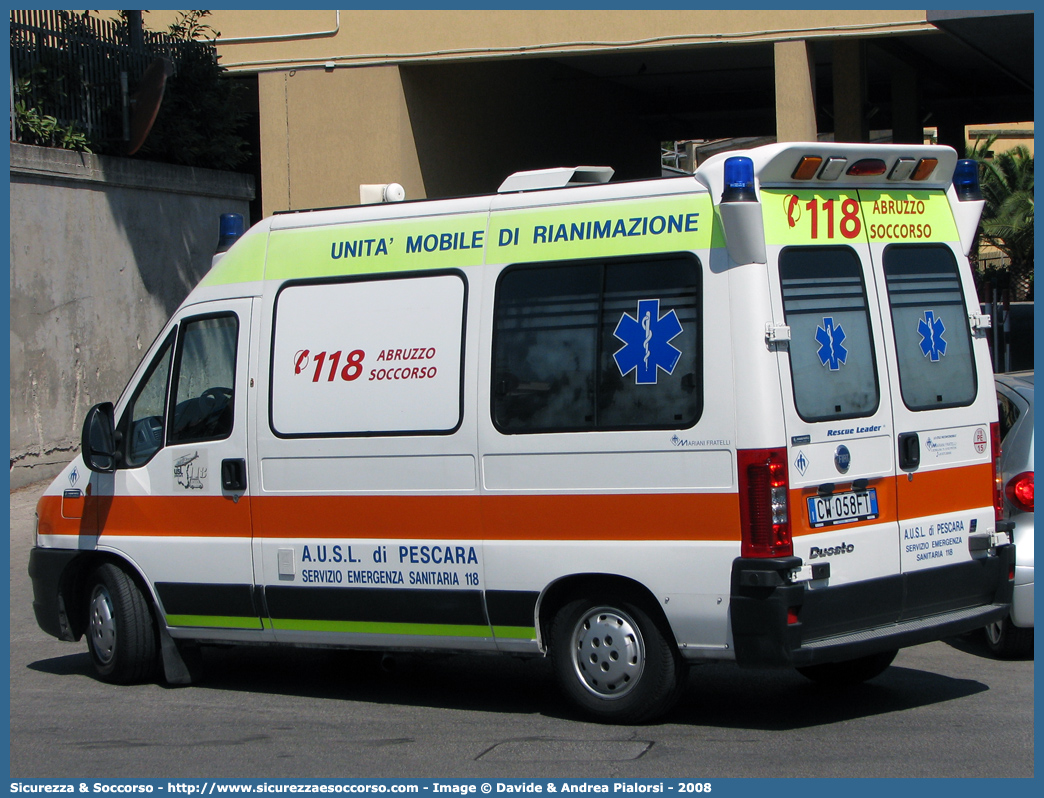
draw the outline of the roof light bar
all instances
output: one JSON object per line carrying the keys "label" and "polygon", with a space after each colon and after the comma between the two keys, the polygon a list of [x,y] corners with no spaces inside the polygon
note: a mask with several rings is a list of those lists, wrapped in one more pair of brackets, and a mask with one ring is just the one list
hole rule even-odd
{"label": "roof light bar", "polygon": [[817,156],[805,155],[800,161],[792,174],[792,179],[801,180],[809,180],[813,178],[823,162],[823,157]]}
{"label": "roof light bar", "polygon": [[856,162],[847,170],[847,174],[853,176],[875,176],[885,174],[887,166],[883,160],[875,158],[863,159]]}

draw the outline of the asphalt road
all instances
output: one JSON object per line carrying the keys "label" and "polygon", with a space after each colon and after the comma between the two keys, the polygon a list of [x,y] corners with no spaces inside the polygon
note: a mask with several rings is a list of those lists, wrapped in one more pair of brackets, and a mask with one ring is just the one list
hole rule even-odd
{"label": "asphalt road", "polygon": [[792,672],[744,671],[725,664],[694,667],[683,699],[662,724],[637,727],[606,726],[578,720],[559,697],[547,662],[475,655],[410,655],[382,661],[375,655],[346,652],[264,649],[205,649],[207,679],[203,684],[177,688],[153,684],[115,688],[93,678],[85,644],[62,643],[39,631],[33,616],[27,567],[35,504],[42,484],[11,493],[11,666],[10,773],[12,777],[139,777],[184,778],[302,777],[665,778],[707,779],[731,777],[1033,777],[1033,660],[1006,662],[991,659],[981,643],[968,637],[902,650],[892,668],[872,682],[842,693],[823,690]]}

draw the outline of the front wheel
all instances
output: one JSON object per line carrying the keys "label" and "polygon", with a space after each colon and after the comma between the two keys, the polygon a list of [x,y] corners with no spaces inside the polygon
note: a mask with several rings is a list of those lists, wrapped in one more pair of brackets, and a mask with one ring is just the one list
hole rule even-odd
{"label": "front wheel", "polygon": [[674,647],[642,608],[632,603],[618,600],[579,599],[566,604],[555,616],[550,633],[550,654],[560,686],[573,703],[598,720],[619,723],[641,723],[662,715],[671,707],[683,686],[687,668]]}
{"label": "front wheel", "polygon": [[826,663],[797,668],[798,672],[811,680],[824,685],[834,687],[850,686],[867,681],[883,673],[891,664],[898,652],[897,650],[889,650],[846,661]]}
{"label": "front wheel", "polygon": [[87,644],[96,673],[104,681],[120,684],[129,684],[144,681],[153,676],[157,660],[156,637],[148,604],[135,582],[126,572],[114,564],[106,563],[94,570],[89,579],[87,592],[88,606]]}

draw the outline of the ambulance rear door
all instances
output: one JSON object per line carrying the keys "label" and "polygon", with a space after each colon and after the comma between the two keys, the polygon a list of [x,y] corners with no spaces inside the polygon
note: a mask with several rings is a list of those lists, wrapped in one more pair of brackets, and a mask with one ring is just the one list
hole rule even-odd
{"label": "ambulance rear door", "polygon": [[969,536],[994,526],[990,426],[996,406],[987,341],[970,326],[977,313],[976,293],[945,190],[939,189],[917,190],[898,188],[890,190],[860,190],[860,199],[871,252],[886,345],[892,354],[888,357],[888,381],[893,387],[892,403],[899,474],[896,495],[902,571],[910,572],[972,560]]}
{"label": "ambulance rear door", "polygon": [[[815,625],[817,635],[845,632],[852,621],[852,602],[859,606],[859,624],[866,627],[895,620],[899,596],[882,597],[873,580],[897,575],[900,569],[895,501],[895,433],[886,336],[856,189],[829,187],[806,188],[762,188],[761,195],[773,306],[778,316],[766,332],[767,345],[779,353],[789,472],[789,515],[795,555],[801,558],[811,588],[846,586],[851,602],[819,603],[816,618],[801,618]],[[838,618],[820,617],[837,609]]]}

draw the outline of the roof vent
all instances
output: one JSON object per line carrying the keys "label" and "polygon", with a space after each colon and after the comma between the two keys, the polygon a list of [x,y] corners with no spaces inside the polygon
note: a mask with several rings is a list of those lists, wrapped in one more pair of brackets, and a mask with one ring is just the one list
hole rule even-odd
{"label": "roof vent", "polygon": [[585,166],[577,167],[564,167],[517,172],[508,177],[498,188],[498,193],[506,193],[573,186],[607,183],[615,172],[611,167]]}

